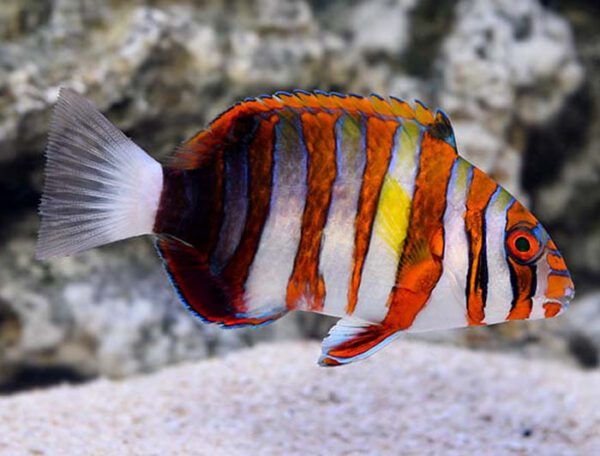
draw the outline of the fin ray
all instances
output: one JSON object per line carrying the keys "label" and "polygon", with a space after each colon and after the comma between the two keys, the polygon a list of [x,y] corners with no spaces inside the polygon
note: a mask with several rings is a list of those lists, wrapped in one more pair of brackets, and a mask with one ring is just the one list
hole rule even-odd
{"label": "fin ray", "polygon": [[294,90],[293,92],[276,92],[275,94],[246,99],[242,102],[234,104],[213,120],[207,128],[199,132],[187,142],[180,146],[172,160],[172,166],[183,169],[194,169],[202,164],[214,151],[229,141],[236,140],[236,134],[244,135],[251,119],[258,119],[285,110],[333,111],[340,110],[348,114],[358,116],[374,116],[415,121],[424,129],[430,129],[440,122],[439,118],[421,102],[416,101],[414,109],[407,103],[392,97],[386,98],[375,95],[365,96],[350,94],[345,96],[332,92]]}
{"label": "fin ray", "polygon": [[382,348],[393,340],[399,335],[399,331],[391,330],[385,326],[368,322],[354,317],[347,317],[338,321],[336,325],[331,329],[328,335],[323,341],[322,348],[322,353],[318,363],[322,366],[333,366],[350,363],[354,361],[364,359],[370,356]]}
{"label": "fin ray", "polygon": [[152,232],[163,184],[163,174],[161,165],[136,145],[104,117],[93,104],[71,90],[61,89],[52,117],[47,147],[44,189],[40,206],[41,224],[36,251],[37,258],[43,259],[68,255],[111,242]]}

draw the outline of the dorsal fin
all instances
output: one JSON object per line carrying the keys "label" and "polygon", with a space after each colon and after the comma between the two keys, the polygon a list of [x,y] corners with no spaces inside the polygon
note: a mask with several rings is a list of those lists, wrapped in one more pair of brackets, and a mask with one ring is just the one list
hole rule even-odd
{"label": "dorsal fin", "polygon": [[264,95],[254,98],[249,98],[232,106],[212,121],[208,127],[198,133],[179,148],[173,158],[172,165],[179,168],[192,169],[201,165],[209,154],[230,144],[238,142],[253,129],[258,120],[279,114],[286,110],[298,112],[305,110],[312,111],[322,110],[331,112],[340,110],[351,115],[370,116],[411,120],[431,130],[437,138],[442,139],[454,146],[454,138],[448,118],[439,110],[434,113],[421,102],[417,100],[414,108],[404,101],[394,97],[384,98],[375,94],[364,96],[354,94],[344,95],[334,92],[328,93],[320,91],[310,92],[296,90],[292,92],[277,92],[272,95]]}

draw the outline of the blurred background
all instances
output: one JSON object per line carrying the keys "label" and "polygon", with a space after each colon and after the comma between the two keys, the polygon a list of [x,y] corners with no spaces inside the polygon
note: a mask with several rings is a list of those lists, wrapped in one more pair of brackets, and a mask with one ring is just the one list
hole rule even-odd
{"label": "blurred background", "polygon": [[64,381],[77,382],[100,376],[116,378],[153,370],[179,361],[209,357],[267,340],[322,337],[334,320],[298,313],[261,329],[227,331],[199,323],[177,302],[148,239],[123,242],[58,261],[38,262],[33,256],[38,220],[36,213],[42,182],[43,153],[50,112],[60,86],[71,87],[94,101],[108,117],[154,157],[163,158],[230,104],[244,97],[297,88],[400,96],[408,100],[421,99],[431,107],[440,106],[452,117],[460,153],[490,174],[534,210],[558,243],[574,275],[578,295],[567,314],[551,321],[517,322],[496,327],[437,332],[418,337],[485,350],[511,351],[527,357],[552,358],[588,369],[597,369],[600,334],[600,5],[596,1],[430,0],[209,0],[203,1],[3,0],[0,9],[0,392],[5,394]]}

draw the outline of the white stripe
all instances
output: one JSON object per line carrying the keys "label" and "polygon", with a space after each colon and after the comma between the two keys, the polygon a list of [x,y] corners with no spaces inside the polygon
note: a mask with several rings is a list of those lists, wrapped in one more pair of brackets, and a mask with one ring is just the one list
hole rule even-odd
{"label": "white stripe", "polygon": [[333,188],[332,199],[326,224],[324,230],[322,248],[320,258],[320,269],[325,283],[326,291],[324,306],[322,313],[341,317],[345,315],[348,299],[348,288],[352,271],[355,233],[355,218],[357,210],[361,182],[366,156],[363,134],[353,118],[349,116],[343,116],[338,121],[335,128],[336,144],[337,176]]}
{"label": "white stripe", "polygon": [[306,197],[306,151],[301,148],[301,141],[298,135],[298,127],[281,117],[276,129],[272,193],[270,209],[255,258],[250,269],[245,297],[249,314],[267,312],[284,307],[288,281],[293,271],[295,258],[300,239],[302,219]]}
{"label": "white stripe", "polygon": [[[386,317],[388,310],[387,302],[390,293],[396,281],[397,272],[400,253],[392,248],[385,238],[380,233],[380,226],[383,222],[378,200],[369,247],[365,260],[358,292],[357,305],[352,315],[378,324]],[[401,139],[402,135],[407,136],[407,132],[402,126],[398,126],[394,135],[390,163],[386,176],[399,182],[404,182],[414,189],[414,177],[412,183],[410,177],[415,172],[411,168],[400,166],[399,162],[402,161],[405,166],[409,155],[414,157],[417,145],[414,141],[410,143],[413,148],[403,148]],[[402,157],[397,156],[402,153]]]}
{"label": "white stripe", "polygon": [[497,190],[492,196],[485,214],[486,234],[486,252],[489,282],[488,280],[487,299],[485,305],[483,323],[489,324],[505,322],[510,311],[513,295],[510,279],[510,272],[506,256],[505,246],[505,237],[506,221],[508,206],[512,197],[499,186]]}
{"label": "white stripe", "polygon": [[412,325],[407,331],[412,332],[467,326],[466,299],[465,294],[467,273],[469,265],[468,253],[469,249],[465,228],[464,215],[466,208],[466,201],[472,169],[471,165],[461,158],[457,158],[453,166],[447,192],[447,203],[444,215],[444,247],[443,272],[426,305],[417,315]]}
{"label": "white stripe", "polygon": [[394,147],[396,149],[393,154],[389,169],[389,175],[399,183],[412,200],[418,165],[418,161],[420,156],[420,145],[422,138],[422,132],[420,128],[416,123],[403,119],[402,129],[397,130],[397,134],[400,134],[400,141],[395,141]]}

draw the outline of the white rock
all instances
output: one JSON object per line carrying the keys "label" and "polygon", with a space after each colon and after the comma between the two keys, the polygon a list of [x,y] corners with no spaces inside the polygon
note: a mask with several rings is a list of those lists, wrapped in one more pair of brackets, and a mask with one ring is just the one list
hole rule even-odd
{"label": "white rock", "polygon": [[363,2],[353,9],[350,21],[354,35],[355,46],[361,51],[374,53],[381,52],[397,57],[407,46],[409,37],[410,25],[408,14],[415,6],[416,0],[377,0]]}

